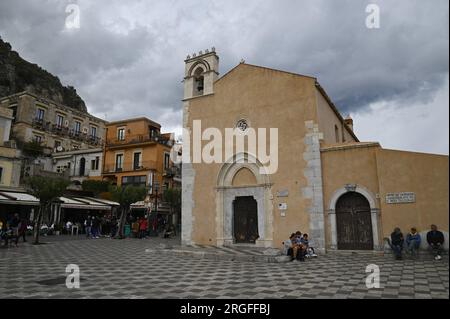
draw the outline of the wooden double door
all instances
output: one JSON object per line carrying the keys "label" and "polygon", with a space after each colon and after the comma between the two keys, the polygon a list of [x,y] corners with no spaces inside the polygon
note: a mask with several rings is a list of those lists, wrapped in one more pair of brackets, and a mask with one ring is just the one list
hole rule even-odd
{"label": "wooden double door", "polygon": [[233,202],[233,231],[234,239],[235,243],[255,243],[257,238],[259,238],[258,229],[257,201],[251,196],[245,196],[241,197],[237,197]]}
{"label": "wooden double door", "polygon": [[338,249],[347,250],[373,250],[373,237],[371,215],[370,206],[368,200],[362,195],[355,192],[348,192],[340,197],[336,205],[337,238],[338,240]]}

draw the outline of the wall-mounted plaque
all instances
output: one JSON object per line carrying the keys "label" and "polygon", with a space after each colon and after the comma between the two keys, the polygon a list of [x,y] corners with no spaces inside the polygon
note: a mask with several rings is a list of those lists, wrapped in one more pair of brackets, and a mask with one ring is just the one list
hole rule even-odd
{"label": "wall-mounted plaque", "polygon": [[403,192],[401,193],[390,193],[386,194],[386,203],[389,204],[412,203],[416,203],[416,197],[415,193],[411,192]]}
{"label": "wall-mounted plaque", "polygon": [[281,190],[277,192],[277,197],[288,197],[289,193],[289,191],[287,190]]}

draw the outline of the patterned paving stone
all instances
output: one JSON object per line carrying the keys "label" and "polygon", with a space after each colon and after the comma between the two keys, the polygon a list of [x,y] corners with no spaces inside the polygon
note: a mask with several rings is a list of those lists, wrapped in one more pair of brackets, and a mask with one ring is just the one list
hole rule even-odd
{"label": "patterned paving stone", "polygon": [[[274,263],[203,259],[194,258],[190,256],[175,256],[158,253],[154,251],[160,244],[179,245],[179,241],[156,238],[145,240],[116,240],[108,239],[88,240],[83,238],[51,237],[42,239],[50,244],[37,246],[21,243],[18,248],[0,248],[0,298],[84,298],[88,299],[147,298],[245,298],[268,298],[303,299],[327,298],[340,299],[353,298],[357,299],[374,298],[415,298],[419,299],[438,298],[449,299],[448,256],[439,262],[430,259],[394,261],[391,256],[356,254],[349,255],[329,254],[301,263]],[[82,278],[79,289],[68,289],[65,285],[65,269],[68,264],[79,265]],[[365,287],[366,267],[369,263],[380,266],[380,279],[381,289],[369,289]],[[244,256],[246,251],[241,249],[237,253]]]}

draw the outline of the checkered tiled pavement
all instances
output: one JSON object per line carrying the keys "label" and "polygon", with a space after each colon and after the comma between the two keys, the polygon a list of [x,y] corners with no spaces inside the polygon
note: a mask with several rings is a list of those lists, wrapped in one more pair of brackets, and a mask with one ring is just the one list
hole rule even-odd
{"label": "checkered tiled pavement", "polygon": [[[201,259],[188,256],[173,256],[159,253],[152,249],[163,243],[178,245],[177,241],[157,238],[142,240],[137,239],[117,240],[107,239],[85,240],[60,239],[48,237],[42,239],[49,244],[35,246],[28,244],[19,244],[19,248],[0,248],[0,298],[190,298],[449,298],[449,277],[448,256],[439,262],[430,259],[394,261],[391,256],[330,254],[302,263],[268,263]],[[81,272],[81,289],[68,289],[65,285],[65,267],[69,264],[78,264]],[[377,264],[381,271],[381,288],[368,290],[365,285],[366,269],[367,264]]]}

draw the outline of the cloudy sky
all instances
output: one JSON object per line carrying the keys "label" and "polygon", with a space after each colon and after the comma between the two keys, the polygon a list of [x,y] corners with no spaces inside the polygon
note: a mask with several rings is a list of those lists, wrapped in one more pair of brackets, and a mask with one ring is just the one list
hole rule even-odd
{"label": "cloudy sky", "polygon": [[[223,75],[243,58],[249,63],[315,76],[344,115],[351,114],[355,121],[355,130],[361,140],[379,141],[386,148],[449,154],[449,80],[449,8],[448,0],[384,0],[276,0],[213,0],[158,0],[107,0],[103,1],[75,0],[0,0],[0,36],[26,59],[41,66],[59,77],[65,85],[73,85],[86,103],[90,112],[98,116],[111,120],[135,116],[147,116],[161,123],[165,131],[181,132],[181,106],[184,60],[187,54],[215,46],[221,59],[220,71]],[[376,3],[380,9],[380,29],[366,28],[366,5]],[[66,22],[71,20],[66,10],[68,4],[77,4],[80,10],[80,29],[67,29]]]}

